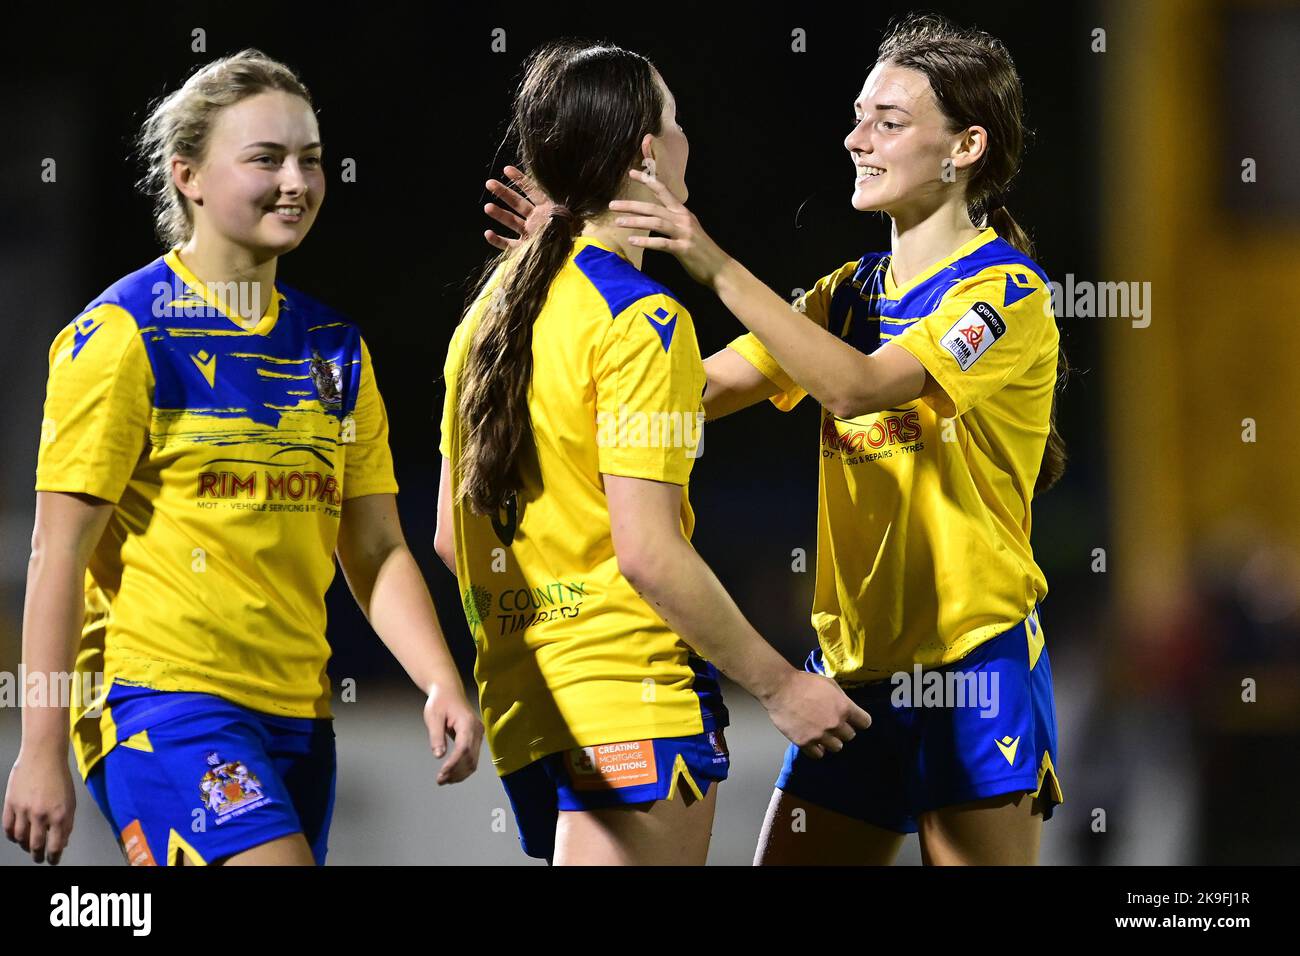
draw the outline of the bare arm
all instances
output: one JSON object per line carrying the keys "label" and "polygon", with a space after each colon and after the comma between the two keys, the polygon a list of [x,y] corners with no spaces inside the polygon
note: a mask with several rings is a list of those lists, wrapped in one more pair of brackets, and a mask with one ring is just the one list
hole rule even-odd
{"label": "bare arm", "polygon": [[681,486],[642,479],[604,475],[613,541],[621,573],[677,634],[762,703],[781,732],[815,757],[827,750],[839,750],[856,728],[869,726],[869,717],[846,697],[834,681],[793,668],[750,625],[706,563],[683,536],[680,528]]}
{"label": "bare arm", "polygon": [[904,350],[887,343],[871,355],[865,354],[821,327],[807,323],[784,301],[733,258],[720,269],[714,280],[714,289],[728,309],[757,336],[767,350],[793,380],[838,417],[849,418],[901,405],[935,392],[939,387],[917,358]]}
{"label": "bare arm", "polygon": [[[89,560],[111,516],[114,504],[88,495],[38,491],[24,607],[22,643],[26,673],[44,675],[49,688],[68,686],[68,682],[49,677],[72,673],[84,619],[84,579]],[[44,706],[22,707],[22,738],[19,754],[9,778],[3,812],[3,827],[7,837],[31,853],[36,862],[57,863],[71,835],[75,813],[75,794],[68,765],[69,702],[50,697]]]}
{"label": "bare arm", "polygon": [[707,421],[712,421],[756,404],[777,394],[779,387],[764,375],[740,354],[729,348],[723,348],[705,360],[704,365],[707,377],[707,387],[703,399]]}
{"label": "bare arm", "polygon": [[348,499],[344,504],[337,549],[339,560],[354,598],[385,645],[429,699],[424,710],[432,749],[440,758],[445,751],[444,735],[451,734],[456,746],[438,775],[438,784],[462,781],[476,768],[483,726],[467,701],[459,675],[445,641],[426,583],[402,533],[394,494],[377,494]]}
{"label": "bare arm", "polygon": [[456,560],[451,476],[451,463],[445,456],[442,460],[440,475],[434,548],[436,552],[454,576],[456,575]]}

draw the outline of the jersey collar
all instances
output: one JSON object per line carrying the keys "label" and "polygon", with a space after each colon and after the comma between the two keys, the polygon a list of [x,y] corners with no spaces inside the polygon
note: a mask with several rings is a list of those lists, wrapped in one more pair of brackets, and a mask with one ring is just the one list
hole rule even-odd
{"label": "jersey collar", "polygon": [[617,256],[627,262],[626,258],[621,253],[595,238],[588,236],[579,235],[574,238],[574,247],[571,255],[576,256],[586,246],[594,246]]}
{"label": "jersey collar", "polygon": [[940,260],[927,269],[916,275],[900,286],[895,284],[892,274],[892,261],[885,271],[884,292],[887,299],[896,300],[919,285],[991,241],[998,238],[996,232],[992,227],[987,227],[977,236],[960,247],[948,256]]}
{"label": "jersey collar", "polygon": [[190,289],[203,298],[208,305],[217,310],[231,322],[241,329],[252,334],[261,335],[268,335],[277,323],[281,304],[284,298],[283,293],[273,287],[271,304],[259,321],[246,320],[224,308],[219,300],[181,261],[178,254],[179,247],[171,250],[163,257],[166,264]]}

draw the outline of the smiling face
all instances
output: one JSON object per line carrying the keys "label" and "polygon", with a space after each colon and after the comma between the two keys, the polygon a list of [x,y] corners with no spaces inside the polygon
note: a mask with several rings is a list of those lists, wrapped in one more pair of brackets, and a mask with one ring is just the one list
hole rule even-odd
{"label": "smiling face", "polygon": [[[972,152],[968,147],[966,131],[952,132],[924,73],[886,61],[877,64],[869,74],[854,105],[856,125],[844,141],[856,169],[852,204],[858,211],[883,211],[895,216],[908,208],[940,201],[950,188],[964,188],[965,172],[983,150]],[[956,182],[944,181],[945,160],[951,160]]]}
{"label": "smiling face", "polygon": [[211,234],[263,256],[279,256],[298,246],[312,225],[326,191],[318,127],[310,105],[298,96],[277,90],[254,95],[221,110],[215,118],[202,161],[196,166],[178,157],[173,160],[173,179],[190,202],[196,235]]}

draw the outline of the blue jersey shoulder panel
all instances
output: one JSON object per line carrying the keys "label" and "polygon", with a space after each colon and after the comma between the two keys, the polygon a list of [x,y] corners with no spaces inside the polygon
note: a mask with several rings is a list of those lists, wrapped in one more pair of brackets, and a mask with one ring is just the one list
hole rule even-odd
{"label": "blue jersey shoulder panel", "polygon": [[662,294],[676,300],[676,296],[664,286],[645,276],[630,264],[614,253],[596,246],[587,246],[574,259],[574,263],[595,288],[605,301],[611,312],[611,319],[615,318],[636,301],[649,295]]}
{"label": "blue jersey shoulder panel", "polygon": [[155,379],[155,408],[197,412],[212,418],[249,418],[260,424],[276,426],[284,412],[298,407],[303,400],[319,400],[327,413],[342,418],[354,410],[360,386],[362,355],[359,329],[343,315],[295,289],[278,282],[275,289],[282,295],[276,323],[267,335],[247,334],[190,288],[161,258],[117,281],[90,303],[82,313],[103,304],[115,304],[133,316],[139,329]]}

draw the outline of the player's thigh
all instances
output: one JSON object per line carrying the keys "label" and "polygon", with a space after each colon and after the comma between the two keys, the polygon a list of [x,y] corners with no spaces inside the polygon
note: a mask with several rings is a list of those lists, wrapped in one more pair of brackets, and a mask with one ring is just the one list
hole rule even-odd
{"label": "player's thigh", "polygon": [[918,818],[918,831],[923,862],[927,865],[1035,865],[1038,861],[1043,816],[1030,792],[1022,791],[924,812]]}
{"label": "player's thigh", "polygon": [[904,834],[879,827],[817,805],[778,788],[774,791],[760,835],[754,863],[760,865],[888,865],[893,862],[904,840]]}
{"label": "player's thigh", "polygon": [[[236,866],[314,866],[316,862],[311,849],[302,833],[296,833],[277,838],[240,852],[220,861],[215,865]],[[187,859],[185,865],[191,865]]]}
{"label": "player's thigh", "polygon": [[705,865],[716,807],[718,786],[715,782],[703,798],[687,803],[685,793],[648,804],[632,804],[596,809],[559,811],[556,827],[554,865]]}

